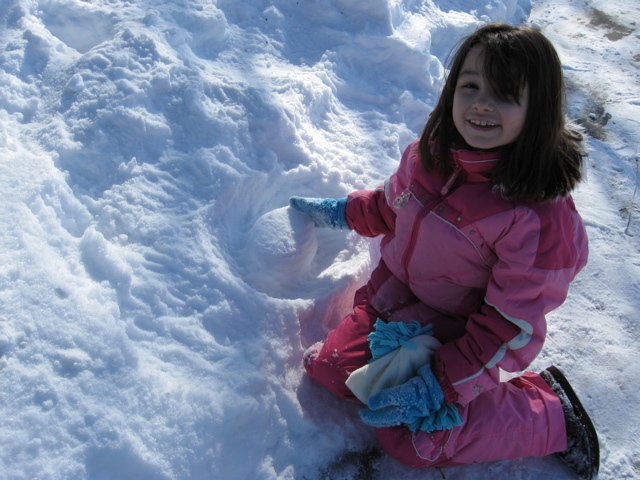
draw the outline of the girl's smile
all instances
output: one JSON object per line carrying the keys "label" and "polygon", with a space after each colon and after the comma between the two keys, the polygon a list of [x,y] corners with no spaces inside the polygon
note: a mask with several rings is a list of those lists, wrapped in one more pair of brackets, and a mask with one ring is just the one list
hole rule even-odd
{"label": "girl's smile", "polygon": [[483,58],[484,52],[481,46],[475,46],[469,52],[463,63],[457,82],[453,100],[453,120],[458,131],[469,146],[479,149],[492,149],[514,142],[522,130],[526,116],[528,103],[528,90],[526,85],[518,99],[513,101],[500,100],[492,90],[483,73]]}

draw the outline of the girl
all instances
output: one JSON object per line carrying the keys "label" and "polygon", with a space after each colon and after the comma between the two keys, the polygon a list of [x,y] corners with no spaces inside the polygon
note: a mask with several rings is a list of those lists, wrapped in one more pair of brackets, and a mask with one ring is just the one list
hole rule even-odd
{"label": "girl", "polygon": [[545,315],[564,302],[570,283],[587,262],[587,236],[569,193],[581,179],[581,135],[566,129],[563,111],[564,86],[560,61],[551,43],[536,29],[494,23],[481,28],[462,43],[454,57],[444,89],[419,141],[407,147],[397,172],[378,190],[354,192],[343,200],[291,197],[290,206],[311,216],[317,226],[348,227],[365,236],[383,235],[380,261],[367,284],[356,293],[353,310],[325,340],[311,347],[305,355],[305,368],[312,377],[339,396],[357,401],[345,383],[351,374],[373,358],[368,338],[380,322],[431,325],[433,335],[441,344],[432,361],[407,382],[374,394],[361,414],[365,422],[376,427],[378,443],[389,455],[412,467],[445,466],[559,453],[572,470],[587,480],[598,474],[599,454],[595,429],[564,376],[553,366],[540,374],[528,373],[501,383],[499,371],[523,372],[541,350],[546,334]]}

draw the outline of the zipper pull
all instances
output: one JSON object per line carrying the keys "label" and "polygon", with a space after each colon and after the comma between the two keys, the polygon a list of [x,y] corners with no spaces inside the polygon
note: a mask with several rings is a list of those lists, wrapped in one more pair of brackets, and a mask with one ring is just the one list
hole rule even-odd
{"label": "zipper pull", "polygon": [[445,184],[442,188],[440,192],[443,196],[447,195],[449,192],[451,187],[455,181],[461,169],[458,165],[455,165],[454,171],[453,172]]}

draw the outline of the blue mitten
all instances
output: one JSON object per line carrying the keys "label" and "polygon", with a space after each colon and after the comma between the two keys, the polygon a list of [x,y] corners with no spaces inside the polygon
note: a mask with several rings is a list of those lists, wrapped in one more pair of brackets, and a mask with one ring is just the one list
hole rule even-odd
{"label": "blue mitten", "polygon": [[426,364],[419,369],[417,376],[399,386],[380,391],[369,398],[369,408],[360,411],[360,415],[363,421],[369,425],[376,427],[389,427],[403,424],[420,428],[418,422],[426,417],[430,417],[435,412],[439,411],[444,404],[444,394],[439,384],[431,370],[430,365]]}
{"label": "blue mitten", "polygon": [[328,227],[336,229],[350,228],[347,222],[345,213],[347,201],[347,198],[331,199],[305,198],[295,196],[290,198],[289,203],[292,208],[310,216],[317,227]]}
{"label": "blue mitten", "polygon": [[427,417],[421,418],[412,424],[408,425],[409,429],[414,432],[419,430],[423,430],[429,433],[434,431],[447,430],[451,429],[455,426],[461,426],[464,422],[463,418],[460,415],[456,406],[452,404],[444,404],[441,408]]}

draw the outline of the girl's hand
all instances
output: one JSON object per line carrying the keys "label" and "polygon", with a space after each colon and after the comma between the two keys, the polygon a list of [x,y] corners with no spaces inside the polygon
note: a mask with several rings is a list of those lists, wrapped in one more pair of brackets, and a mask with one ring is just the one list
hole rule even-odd
{"label": "girl's hand", "polygon": [[335,229],[350,229],[346,219],[345,209],[346,211],[347,198],[333,199],[306,198],[294,196],[290,198],[289,203],[292,208],[310,216],[314,223],[318,227],[329,227]]}
{"label": "girl's hand", "polygon": [[450,429],[463,423],[455,405],[445,405],[443,391],[431,370],[428,364],[418,369],[418,375],[407,382],[399,386],[380,391],[369,398],[369,408],[360,411],[360,415],[363,421],[369,425],[380,428],[406,424],[412,431],[424,430],[430,432],[436,430]]}

